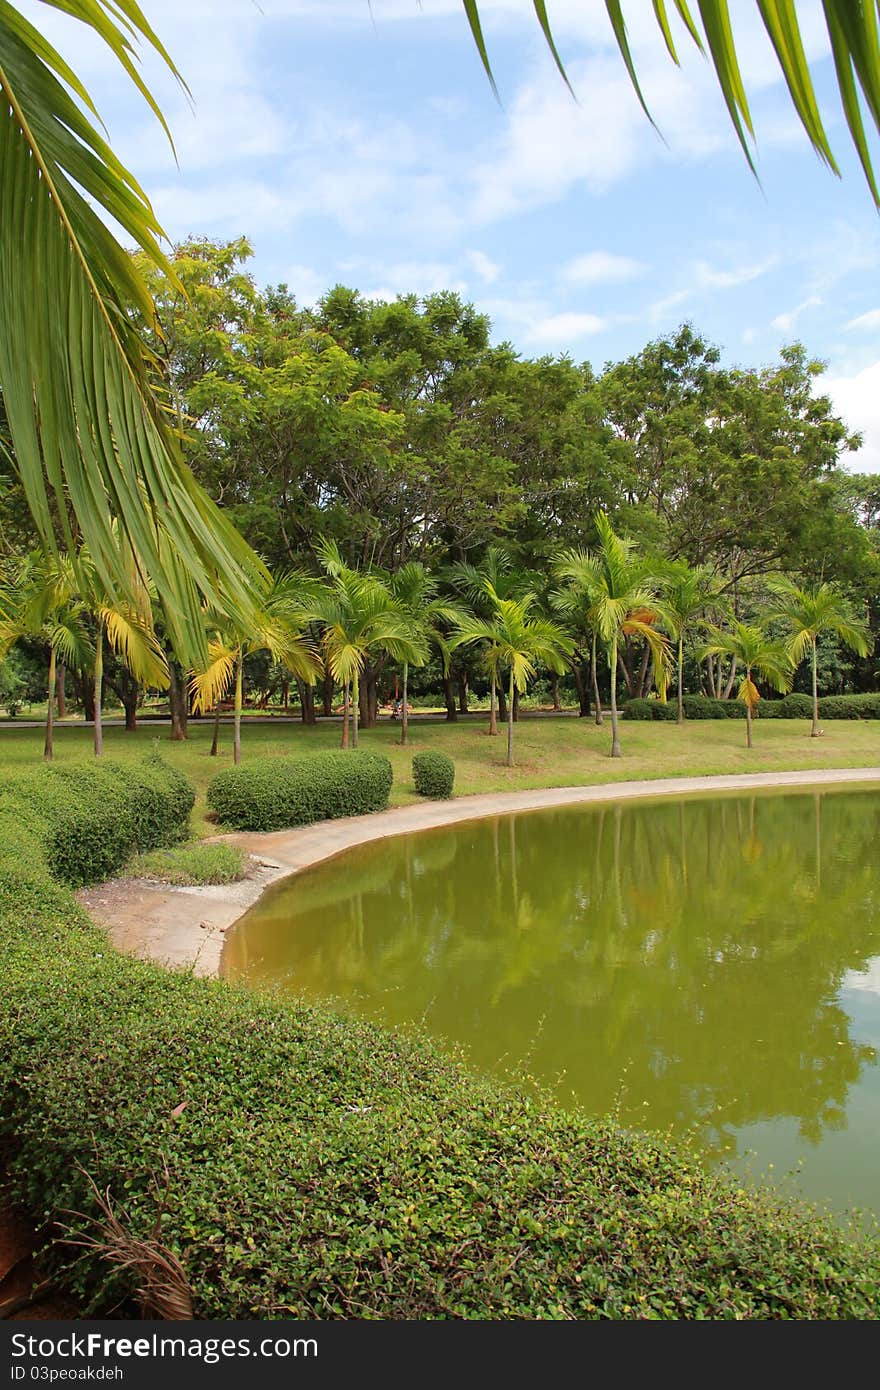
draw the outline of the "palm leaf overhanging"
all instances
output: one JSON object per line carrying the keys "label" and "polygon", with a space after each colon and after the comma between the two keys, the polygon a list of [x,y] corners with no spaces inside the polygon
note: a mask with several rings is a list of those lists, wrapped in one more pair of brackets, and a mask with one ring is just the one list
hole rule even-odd
{"label": "palm leaf overhanging", "polygon": [[[873,168],[863,113],[864,106],[875,129],[880,131],[880,37],[877,8],[872,0],[823,0],[822,6],[844,115],[875,204],[880,208],[880,196]],[[755,133],[746,90],[739,63],[727,0],[697,0],[698,23],[685,0],[653,0],[653,10],[671,60],[681,65],[669,17],[672,10],[681,22],[684,36],[693,42],[713,65],[730,118],[750,167],[755,171],[750,143]],[[804,48],[794,0],[755,0],[800,121],[816,153],[835,174],[840,173],[826,133]],[[618,48],[640,103],[649,119],[651,115],[640,85],[629,41],[621,0],[606,0],[606,9]],[[482,62],[494,90],[496,86],[482,24],[478,0],[463,0],[464,8]],[[569,81],[553,36],[545,0],[532,0],[537,20],[563,78]]]}
{"label": "palm leaf overhanging", "polygon": [[[174,277],[158,245],[162,233],[146,195],[111,150],[94,123],[95,108],[87,92],[53,46],[7,0],[0,0],[0,199],[0,379],[17,471],[42,542],[51,553],[61,544],[72,555],[84,541],[105,586],[125,593],[128,577],[113,530],[114,517],[161,594],[168,628],[182,655],[194,655],[203,645],[199,593],[233,614],[252,608],[251,577],[261,569],[256,557],[199,486],[183,462],[179,442],[161,406],[156,371],[136,322],[154,320],[151,297],[132,260],[95,210],[107,212],[160,270]],[[106,43],[158,115],[158,108],[135,68],[135,42],[144,41],[178,74],[134,0],[45,0],[55,8],[74,15]]]}

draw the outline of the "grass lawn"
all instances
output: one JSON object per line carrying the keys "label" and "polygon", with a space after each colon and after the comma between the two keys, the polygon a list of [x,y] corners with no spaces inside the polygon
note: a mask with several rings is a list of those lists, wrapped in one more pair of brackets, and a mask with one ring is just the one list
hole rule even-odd
{"label": "grass lawn", "polygon": [[[635,721],[621,726],[622,759],[610,760],[610,722],[598,729],[591,720],[546,717],[520,720],[515,729],[515,768],[505,767],[506,736],[489,739],[486,719],[469,719],[457,723],[413,721],[410,726],[410,747],[401,749],[399,723],[382,720],[376,730],[361,732],[361,747],[387,753],[394,767],[393,806],[414,802],[410,761],[414,751],[437,747],[450,755],[456,763],[455,795],[662,777],[880,765],[880,721],[826,721],[823,738],[811,740],[809,721],[767,721],[756,725],[754,750],[747,750],[742,720],[694,721],[683,726]],[[133,734],[116,727],[105,730],[105,752],[111,758],[139,757],[157,743],[162,754],[189,777],[198,792],[193,822],[197,836],[214,829],[206,819],[204,796],[209,781],[218,770],[232,764],[231,727],[223,725],[220,756],[209,757],[213,721],[190,721],[190,738],[184,743],[172,743],[169,727],[144,727]],[[297,755],[339,746],[340,724],[258,723],[243,727],[243,757]],[[0,770],[40,760],[43,731],[0,725]],[[90,759],[92,729],[68,725],[56,728],[56,761]]]}

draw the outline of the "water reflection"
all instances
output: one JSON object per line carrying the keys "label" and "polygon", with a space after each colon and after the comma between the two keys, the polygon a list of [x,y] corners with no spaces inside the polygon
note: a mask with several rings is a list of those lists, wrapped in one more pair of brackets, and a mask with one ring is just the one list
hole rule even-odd
{"label": "water reflection", "polygon": [[[880,880],[876,849],[880,836],[880,793],[834,792],[571,808],[489,820],[365,846],[271,891],[229,937],[223,969],[288,983],[292,991],[334,996],[389,1023],[424,1019],[433,1032],[463,1042],[479,1067],[522,1066],[595,1112],[618,1106],[623,1122],[695,1132],[708,1154],[728,1157],[760,1135],[760,1161],[773,1161],[772,1130],[786,1131],[785,1158],[799,1146],[814,1147],[848,1126],[859,1136],[858,1097],[868,1071],[876,1087],[877,1033],[865,1009],[880,1008]],[[875,1190],[860,1169],[825,1194],[844,1204]],[[878,1150],[861,1137],[854,1146],[876,1174]]]}

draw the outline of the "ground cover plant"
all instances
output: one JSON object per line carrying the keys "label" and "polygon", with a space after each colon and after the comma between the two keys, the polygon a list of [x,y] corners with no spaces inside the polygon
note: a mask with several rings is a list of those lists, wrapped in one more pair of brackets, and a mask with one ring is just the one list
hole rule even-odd
{"label": "ground cover plant", "polygon": [[231,883],[242,878],[246,867],[246,854],[232,845],[191,842],[170,848],[160,848],[136,855],[127,868],[127,874],[132,877],[154,878],[178,886]]}

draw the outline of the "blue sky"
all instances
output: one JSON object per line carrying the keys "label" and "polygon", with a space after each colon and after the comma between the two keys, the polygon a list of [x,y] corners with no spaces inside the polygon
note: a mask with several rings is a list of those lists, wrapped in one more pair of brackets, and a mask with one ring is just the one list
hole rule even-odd
{"label": "blue sky", "polygon": [[192,88],[193,108],[153,62],[145,63],[178,142],[178,168],[152,117],[112,62],[74,22],[28,0],[28,10],[86,79],[118,150],[151,194],[169,237],[248,235],[256,250],[251,269],[260,282],[285,280],[304,302],[340,281],[377,296],[454,287],[491,316],[496,340],[508,339],[525,355],[566,352],[599,368],[688,320],[722,348],[726,361],[756,366],[773,361],[781,344],[798,338],[829,364],[825,383],[851,427],[863,431],[866,443],[854,466],[880,471],[880,226],[842,122],[818,4],[797,4],[829,134],[845,176],[839,181],[822,167],[802,136],[750,0],[735,0],[732,9],[757,131],[760,186],[747,169],[710,71],[681,32],[682,72],[666,56],[647,0],[624,4],[643,85],[665,143],[643,118],[613,43],[600,0],[548,0],[548,8],[579,101],[572,101],[545,50],[529,0],[484,0],[484,19],[503,104],[495,102],[455,0],[241,0],[140,0]]}

